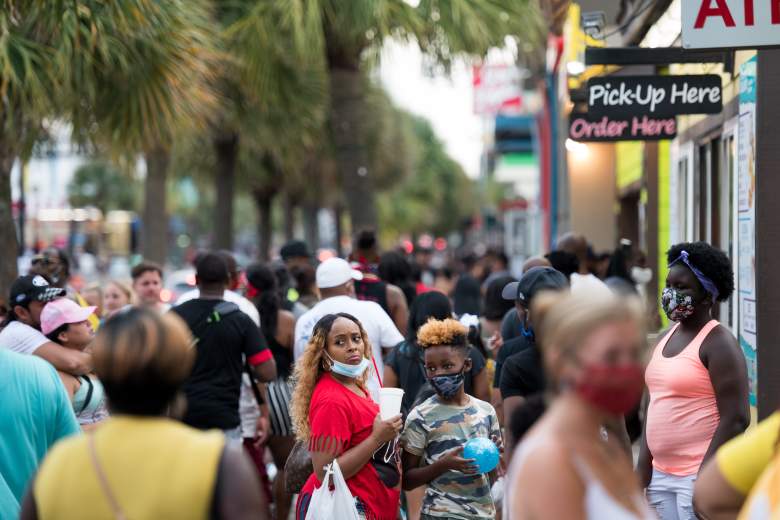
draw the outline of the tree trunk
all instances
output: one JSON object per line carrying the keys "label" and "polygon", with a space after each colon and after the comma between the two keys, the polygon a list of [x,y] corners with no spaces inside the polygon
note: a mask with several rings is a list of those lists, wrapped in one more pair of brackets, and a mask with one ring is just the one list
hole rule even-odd
{"label": "tree trunk", "polygon": [[23,256],[26,249],[26,226],[27,220],[26,216],[27,210],[26,184],[27,168],[26,163],[20,164],[19,188],[18,219],[18,228],[19,256]]}
{"label": "tree trunk", "polygon": [[274,195],[270,195],[262,190],[255,190],[253,193],[258,215],[258,255],[261,261],[270,261],[270,252],[272,240],[272,203]]}
{"label": "tree trunk", "polygon": [[16,155],[9,146],[0,139],[0,250],[7,252],[4,259],[0,264],[0,300],[5,302],[11,286],[18,275],[17,268],[17,257],[16,253],[19,249],[17,238],[16,227],[13,221],[11,187],[11,171]]}
{"label": "tree trunk", "polygon": [[318,206],[315,202],[306,202],[303,206],[303,216],[304,240],[309,246],[311,250],[315,251],[320,247],[319,240],[318,213],[320,208]]}
{"label": "tree trunk", "polygon": [[344,211],[341,205],[336,205],[334,208],[334,213],[336,233],[336,250],[339,257],[344,257],[344,251],[342,245],[343,238],[344,234],[343,225],[343,215]]}
{"label": "tree trunk", "polygon": [[216,171],[215,182],[216,186],[215,233],[215,247],[219,249],[232,250],[234,245],[233,224],[233,213],[235,190],[235,175],[238,147],[238,134],[231,133],[214,139],[214,144],[216,155]]}
{"label": "tree trunk", "polygon": [[145,158],[147,171],[144,188],[144,199],[142,241],[142,252],[145,259],[164,264],[167,258],[168,233],[169,225],[168,216],[166,208],[166,193],[168,170],[170,159],[169,150],[159,144],[155,148],[146,151]]}
{"label": "tree trunk", "polygon": [[[321,246],[319,230],[319,210],[327,205],[329,194],[325,188],[326,182],[323,178],[325,172],[321,169],[322,159],[320,148],[312,148],[307,153],[307,158],[304,163],[303,176],[307,180],[302,193],[301,201],[303,224],[304,239],[311,249],[316,250]],[[328,185],[333,184],[327,181]]]}
{"label": "tree trunk", "polygon": [[285,192],[283,196],[283,225],[285,241],[292,241],[295,237],[295,204],[293,198],[289,192]]}
{"label": "tree trunk", "polygon": [[368,227],[376,228],[377,218],[373,178],[368,168],[368,157],[365,140],[365,124],[368,117],[364,101],[365,91],[364,78],[358,67],[352,68],[343,68],[332,66],[330,70],[331,114],[332,135],[335,148],[335,154],[342,182],[342,186],[351,219],[352,230]]}

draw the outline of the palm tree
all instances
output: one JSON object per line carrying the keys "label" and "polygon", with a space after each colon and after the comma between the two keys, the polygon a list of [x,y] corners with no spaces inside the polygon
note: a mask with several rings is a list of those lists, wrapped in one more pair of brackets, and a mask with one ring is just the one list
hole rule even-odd
{"label": "palm tree", "polygon": [[[216,247],[231,249],[233,245],[233,203],[238,167],[255,180],[239,179],[242,185],[249,182],[262,214],[269,215],[271,201],[279,191],[282,179],[293,176],[300,167],[304,156],[303,150],[315,140],[324,119],[326,98],[326,76],[321,61],[311,58],[311,48],[320,48],[318,19],[307,0],[280,0],[276,1],[235,0],[218,3],[217,15],[221,28],[221,43],[230,59],[225,61],[219,72],[219,84],[225,103],[224,108],[211,122],[210,132],[216,159],[214,179],[217,197],[215,216]],[[261,159],[253,166],[240,164],[242,150],[253,157]],[[268,218],[262,218],[264,242],[270,240]],[[260,248],[267,252],[270,242]]]}
{"label": "palm tree", "polygon": [[[423,0],[417,9],[400,0],[345,1],[340,0],[236,0],[221,3],[218,16],[221,22],[223,44],[232,59],[221,73],[222,92],[231,104],[212,125],[213,142],[218,159],[215,178],[217,191],[216,233],[221,247],[232,247],[232,204],[238,154],[243,146],[266,149],[277,165],[289,162],[279,133],[286,131],[303,140],[321,140],[322,111],[329,107],[329,142],[334,148],[344,203],[348,207],[353,226],[376,225],[375,190],[377,186],[376,172],[372,171],[365,141],[372,115],[366,103],[369,81],[364,74],[388,37],[415,40],[430,60],[446,69],[457,56],[483,56],[489,48],[504,46],[506,37],[533,39],[541,34],[534,0]],[[300,164],[264,178],[271,179],[292,179]],[[284,115],[277,126],[271,123],[274,110]],[[294,160],[305,156],[300,145],[291,155]],[[260,189],[265,199],[279,190]],[[270,140],[257,127],[272,128]],[[329,100],[322,97],[329,91]]]}
{"label": "palm tree", "polygon": [[[332,177],[330,165],[322,150],[322,141],[327,137],[303,123],[308,119],[277,109],[269,109],[264,113],[264,117],[256,120],[252,129],[244,133],[243,147],[239,156],[239,184],[252,194],[258,212],[258,246],[260,259],[269,260],[272,238],[271,208],[279,196],[283,196],[285,202],[302,202],[310,207],[314,206],[321,207],[329,203],[331,194],[321,190],[324,181]],[[284,222],[285,227],[290,227],[293,222]],[[290,216],[285,213],[284,221]],[[318,116],[321,123],[323,117]]]}
{"label": "palm tree", "polygon": [[391,186],[380,192],[377,199],[380,216],[380,227],[383,237],[396,241],[401,233],[410,233],[415,236],[428,232],[440,236],[445,236],[452,232],[460,231],[464,221],[471,217],[478,206],[475,196],[473,180],[469,179],[459,164],[447,155],[444,145],[436,136],[429,122],[422,118],[401,112],[401,117],[410,128],[416,153],[412,154],[414,175],[401,178]]}
{"label": "palm tree", "polygon": [[[77,139],[107,145],[115,153],[146,153],[150,159],[148,177],[152,183],[164,180],[167,152],[176,129],[186,122],[198,121],[205,107],[213,106],[216,99],[209,87],[211,36],[210,14],[202,0],[154,2],[146,0],[124,0],[120,2],[47,0],[3,1],[0,11],[0,139],[0,248],[6,251],[16,251],[16,240],[10,207],[10,171],[25,142],[37,134],[47,120],[61,119],[71,123]],[[145,248],[151,257],[164,261],[165,206],[155,190],[147,190],[149,210],[145,212],[148,243],[157,244],[157,248]],[[3,262],[0,268],[0,294],[5,294],[16,273],[15,262]],[[163,234],[163,240],[148,240],[155,230]]]}
{"label": "palm tree", "polygon": [[[139,22],[122,36],[126,57],[120,56],[117,66],[94,60],[89,56],[77,55],[73,59],[84,59],[83,80],[78,81],[92,90],[89,98],[95,101],[84,110],[78,104],[70,116],[78,130],[89,124],[94,131],[88,138],[108,147],[113,153],[144,154],[146,169],[144,192],[142,252],[145,258],[164,264],[167,256],[168,224],[166,193],[171,149],[178,134],[205,128],[206,116],[214,111],[219,99],[214,88],[214,66],[222,56],[215,50],[216,34],[213,28],[213,18],[206,0],[153,2],[134,0],[130,2],[115,2],[123,10],[113,13],[119,26],[131,13]],[[108,33],[106,43],[118,44]]]}
{"label": "palm tree", "polygon": [[426,56],[447,70],[457,56],[482,57],[491,47],[503,47],[508,37],[535,41],[541,34],[536,3],[528,0],[422,0],[416,9],[401,0],[377,0],[370,2],[345,2],[338,0],[320,0],[321,16],[331,95],[331,131],[353,228],[377,225],[377,213],[374,198],[375,179],[368,167],[364,128],[371,115],[366,109],[366,84],[362,73],[370,59],[378,53],[386,38],[415,39]]}
{"label": "palm tree", "polygon": [[[53,108],[49,94],[55,85],[50,69],[52,55],[48,41],[51,36],[46,30],[49,24],[44,20],[36,19],[35,13],[27,13],[28,8],[23,10],[11,0],[3,0],[0,16],[0,25],[2,32],[0,39],[0,100],[0,178],[0,248],[13,259],[18,248],[16,232],[13,219],[10,180],[12,165],[21,154],[25,141],[29,141],[30,135],[37,134],[43,117],[51,112]],[[4,299],[17,272],[16,262],[8,258],[0,264],[0,298]]]}

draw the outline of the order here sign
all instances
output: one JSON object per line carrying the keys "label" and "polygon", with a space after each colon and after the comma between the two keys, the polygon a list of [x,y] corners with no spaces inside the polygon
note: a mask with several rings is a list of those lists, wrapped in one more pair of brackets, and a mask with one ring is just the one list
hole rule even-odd
{"label": "order here sign", "polygon": [[682,5],[682,24],[683,48],[753,48],[780,45],[780,0],[683,0]]}
{"label": "order here sign", "polygon": [[646,115],[621,118],[614,118],[606,116],[600,117],[593,117],[586,113],[571,113],[569,124],[569,137],[575,141],[586,142],[603,142],[633,140],[656,140],[673,139],[677,132],[676,118],[653,118]]}

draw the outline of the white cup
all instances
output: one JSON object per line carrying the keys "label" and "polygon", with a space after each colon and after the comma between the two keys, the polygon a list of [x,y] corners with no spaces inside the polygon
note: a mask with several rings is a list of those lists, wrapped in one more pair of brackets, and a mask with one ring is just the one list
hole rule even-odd
{"label": "white cup", "polygon": [[401,409],[402,399],[404,394],[404,390],[397,388],[381,388],[379,402],[381,419],[386,420],[399,414]]}

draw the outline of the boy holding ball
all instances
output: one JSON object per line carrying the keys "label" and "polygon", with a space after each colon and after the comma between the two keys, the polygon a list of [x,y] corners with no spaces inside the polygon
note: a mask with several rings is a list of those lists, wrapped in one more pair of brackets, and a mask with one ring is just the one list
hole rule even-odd
{"label": "boy holding ball", "polygon": [[[475,459],[463,459],[463,447],[469,439],[479,437],[490,438],[500,448],[501,442],[498,418],[492,405],[464,393],[464,373],[471,368],[466,327],[452,319],[432,320],[419,329],[417,340],[424,353],[424,370],[427,378],[436,393],[413,409],[407,418],[401,440],[403,447],[403,489],[408,490],[427,484],[420,520],[444,518],[470,520],[495,518],[496,512],[491,495],[491,481],[486,474],[479,474]],[[495,468],[489,475],[495,480]]]}

